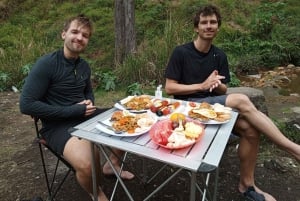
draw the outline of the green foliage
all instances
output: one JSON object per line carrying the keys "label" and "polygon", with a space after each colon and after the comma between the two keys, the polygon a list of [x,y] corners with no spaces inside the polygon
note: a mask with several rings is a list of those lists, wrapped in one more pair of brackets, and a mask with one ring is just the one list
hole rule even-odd
{"label": "green foliage", "polygon": [[239,80],[235,73],[231,72],[230,71],[231,80],[229,84],[230,87],[236,87],[240,86],[241,81]]}
{"label": "green foliage", "polygon": [[129,95],[139,95],[144,94],[141,84],[137,82],[136,82],[132,84],[127,87],[127,89],[126,94]]}
{"label": "green foliage", "polygon": [[138,42],[142,42],[144,38],[151,38],[157,36],[157,33],[161,33],[163,31],[164,27],[164,22],[167,16],[167,8],[168,10],[167,3],[169,1],[161,1],[157,2],[144,0],[140,0],[135,3],[136,7],[136,13],[135,11],[136,21],[136,26],[135,24],[138,41]]}
{"label": "green foliage", "polygon": [[100,74],[100,81],[102,84],[102,88],[106,91],[114,91],[116,87],[116,82],[115,84],[116,78],[116,76],[112,73],[114,72],[108,71],[110,72],[105,72]]}
{"label": "green foliage", "polygon": [[298,128],[297,128],[293,125],[291,123],[281,122],[274,120],[273,120],[276,125],[284,135],[292,141],[298,144],[300,143],[300,134],[299,136],[300,132]]}
{"label": "green foliage", "polygon": [[261,39],[266,40],[270,37],[273,30],[275,26],[278,22],[282,22],[286,17],[285,16],[284,9],[283,9],[286,4],[282,2],[277,2],[271,3],[267,2],[269,3],[263,3],[257,8],[257,12],[255,12],[253,18],[252,17],[252,22],[250,26],[251,34],[252,35],[257,38]]}
{"label": "green foliage", "polygon": [[29,64],[24,65],[21,69],[22,74],[26,76],[28,75],[30,71],[33,66],[33,64],[31,63]]}
{"label": "green foliage", "polygon": [[[124,86],[136,82],[146,85],[155,81],[155,85],[164,83],[164,71],[170,55],[175,46],[190,41],[195,37],[191,20],[195,11],[202,4],[211,3],[215,4],[221,8],[223,23],[215,43],[227,53],[230,65],[230,70],[235,73],[241,71],[248,72],[262,67],[271,69],[276,66],[289,64],[300,65],[300,43],[299,4],[297,0],[277,1],[262,1],[224,0],[200,1],[196,0],[176,1],[169,0],[163,1],[135,0],[135,25],[137,34],[138,52],[129,56],[121,66],[115,66],[114,61],[114,1],[106,0],[87,1],[83,0],[78,1],[68,0],[63,1],[53,0],[49,1],[43,0],[38,1],[28,0],[14,0],[14,4],[8,1],[5,6],[7,13],[1,15],[0,44],[0,72],[9,75],[9,80],[2,84],[6,84],[5,89],[15,86],[21,87],[25,76],[23,67],[29,63],[33,63],[40,56],[63,46],[60,35],[65,18],[83,13],[91,17],[94,23],[94,33],[90,41],[88,49],[82,56],[89,61],[95,77],[98,72],[112,71],[116,76],[115,84],[119,83]],[[112,91],[111,84],[108,88]],[[47,9],[47,12],[40,12]]]}
{"label": "green foliage", "polygon": [[7,90],[7,86],[8,88],[7,83],[9,82],[10,78],[9,74],[0,71],[0,91],[4,91]]}

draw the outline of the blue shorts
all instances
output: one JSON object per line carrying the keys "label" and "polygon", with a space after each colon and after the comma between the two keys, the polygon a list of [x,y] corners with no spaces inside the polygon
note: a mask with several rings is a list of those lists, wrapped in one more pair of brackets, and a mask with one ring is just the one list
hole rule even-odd
{"label": "blue shorts", "polygon": [[212,105],[216,103],[218,103],[224,105],[225,105],[226,101],[228,95],[222,95],[218,96],[213,96],[202,98],[188,98],[187,101],[196,102],[206,102]]}

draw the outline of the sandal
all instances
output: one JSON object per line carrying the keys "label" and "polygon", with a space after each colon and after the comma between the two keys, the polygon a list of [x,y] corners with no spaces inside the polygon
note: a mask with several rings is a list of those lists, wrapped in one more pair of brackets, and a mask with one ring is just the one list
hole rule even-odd
{"label": "sandal", "polygon": [[243,196],[249,200],[250,201],[265,201],[265,199],[264,195],[261,194],[256,192],[253,186],[250,186],[243,194]]}

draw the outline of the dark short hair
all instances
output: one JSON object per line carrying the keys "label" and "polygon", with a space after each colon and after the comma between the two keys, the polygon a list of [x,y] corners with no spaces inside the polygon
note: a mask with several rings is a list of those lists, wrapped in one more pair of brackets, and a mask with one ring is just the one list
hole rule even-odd
{"label": "dark short hair", "polygon": [[194,28],[198,27],[200,19],[201,14],[203,16],[210,16],[215,14],[217,18],[219,28],[221,25],[221,15],[219,10],[216,6],[212,5],[206,5],[204,6],[199,8],[199,9],[196,13],[193,20],[194,26]]}
{"label": "dark short hair", "polygon": [[93,30],[93,25],[91,21],[88,17],[83,14],[80,14],[74,17],[72,17],[66,20],[63,27],[63,31],[67,31],[70,27],[70,24],[74,21],[76,21],[81,25],[90,29],[90,35],[92,34]]}

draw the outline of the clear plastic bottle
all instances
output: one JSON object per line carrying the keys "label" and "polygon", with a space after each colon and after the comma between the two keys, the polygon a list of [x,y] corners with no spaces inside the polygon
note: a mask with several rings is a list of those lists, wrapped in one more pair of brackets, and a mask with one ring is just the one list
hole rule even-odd
{"label": "clear plastic bottle", "polygon": [[162,89],[161,91],[162,85],[159,85],[156,90],[155,93],[155,98],[158,99],[162,99]]}

